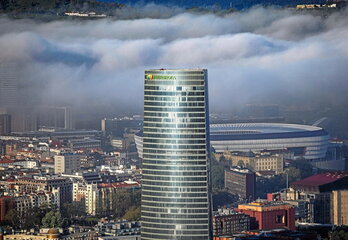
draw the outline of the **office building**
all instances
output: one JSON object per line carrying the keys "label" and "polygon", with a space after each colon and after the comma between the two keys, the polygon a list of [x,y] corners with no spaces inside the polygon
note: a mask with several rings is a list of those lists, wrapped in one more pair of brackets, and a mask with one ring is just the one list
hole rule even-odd
{"label": "office building", "polygon": [[125,117],[123,118],[118,118],[108,119],[106,118],[101,120],[101,131],[105,132],[106,134],[111,135],[115,137],[123,137],[123,134],[131,130],[140,130],[142,126],[142,120],[131,118]]}
{"label": "office building", "polygon": [[316,161],[311,163],[316,167],[320,169],[343,171],[347,168],[348,170],[348,167],[344,152],[346,147],[344,141],[340,139],[335,138],[331,139],[330,139],[327,152],[326,154],[326,158],[321,161]]}
{"label": "office building", "polygon": [[[19,87],[18,87],[20,80],[20,64],[2,59],[0,61],[0,108],[2,109],[1,113],[7,114],[11,115],[11,123],[10,127],[12,132],[18,132],[33,131],[37,130],[37,114],[32,107],[28,107],[23,104],[24,103],[29,106],[29,103],[19,97],[23,98],[23,94],[19,94]],[[30,98],[33,99],[32,95]]]}
{"label": "office building", "polygon": [[347,188],[348,184],[348,172],[344,171],[338,171],[334,172],[320,173],[290,184],[290,188],[281,190],[280,192],[267,194],[267,199],[270,201],[282,201],[290,204],[295,207],[295,218],[297,222],[306,223],[334,224],[339,225],[348,223],[345,216],[348,214],[346,205],[348,194]]}
{"label": "office building", "polygon": [[71,174],[80,170],[80,155],[69,153],[68,154],[56,155],[54,158],[55,174]]}
{"label": "office building", "polygon": [[276,174],[279,174],[283,172],[283,168],[284,162],[282,154],[273,154],[270,152],[264,151],[256,153],[250,151],[248,152],[232,152],[225,151],[223,155],[225,159],[231,161],[231,166],[238,166],[247,167],[257,172],[268,171],[272,171]]}
{"label": "office building", "polygon": [[348,225],[348,190],[334,190],[336,191],[332,191],[331,204],[331,223],[335,225],[341,226],[342,225]]}
{"label": "office building", "polygon": [[0,64],[0,107],[9,107],[18,105],[18,77],[19,79],[18,70],[18,64],[17,64],[13,62],[5,62],[1,61]]}
{"label": "office building", "polygon": [[212,222],[213,226],[213,235],[216,236],[229,236],[236,233],[241,233],[241,232],[250,230],[250,218],[248,215],[241,213],[234,211],[236,210],[228,209],[219,209],[218,211],[213,214],[213,218]]}
{"label": "office building", "polygon": [[237,211],[245,214],[250,216],[252,219],[251,225],[251,229],[267,230],[284,228],[290,230],[295,230],[295,211],[293,206],[289,204],[275,201],[275,202],[264,201],[260,200],[260,201],[253,202],[248,204],[242,204],[238,205]]}
{"label": "office building", "polygon": [[254,200],[255,199],[256,183],[256,174],[252,171],[248,169],[244,168],[230,168],[229,170],[225,170],[225,188],[227,188],[229,193],[236,195],[238,195],[240,199],[244,199],[250,202]]}
{"label": "office building", "polygon": [[124,150],[126,149],[126,142],[124,138],[112,138],[110,142],[111,146],[112,146],[117,149]]}
{"label": "office building", "polygon": [[24,132],[37,131],[38,129],[38,123],[37,118],[38,120],[38,115],[37,110],[33,107],[12,107],[7,109],[7,113],[11,115],[11,124],[12,132],[19,132],[23,133]]}
{"label": "office building", "polygon": [[0,114],[0,135],[6,135],[11,133],[11,116],[8,114]]}
{"label": "office building", "polygon": [[[339,199],[345,196],[333,191],[339,190],[343,190],[347,188],[348,184],[348,172],[344,171],[338,171],[334,172],[330,172],[317,174],[304,179],[299,181],[294,182],[290,184],[290,189],[286,190],[286,195],[281,198],[287,200],[304,201],[308,202],[307,217],[303,221],[311,223],[317,223],[328,224],[332,223],[332,217],[335,216],[333,211],[334,209],[331,204],[339,204]],[[336,205],[337,209],[341,206]],[[337,220],[338,222],[337,217],[333,217]]]}
{"label": "office building", "polygon": [[15,180],[14,185],[18,192],[23,193],[33,193],[43,191],[49,191],[53,192],[55,189],[59,189],[59,203],[62,205],[67,202],[72,202],[72,182],[68,179],[55,176],[49,177],[42,177],[34,176],[34,178],[29,178],[25,177],[19,178]]}
{"label": "office building", "polygon": [[38,118],[38,123],[39,127],[50,127],[60,129],[74,129],[73,122],[72,107],[41,107],[39,111]]}
{"label": "office building", "polygon": [[79,140],[69,140],[68,145],[70,148],[70,149],[74,151],[79,150],[93,150],[100,149],[101,147],[101,140],[93,139],[83,139]]}
{"label": "office building", "polygon": [[211,218],[209,194],[210,190],[209,177],[209,137],[207,71],[203,69],[187,70],[172,70],[162,69],[145,71],[143,158],[142,169],[142,211],[141,236],[142,240],[170,239],[193,240],[199,240],[210,239],[211,235],[210,222]]}

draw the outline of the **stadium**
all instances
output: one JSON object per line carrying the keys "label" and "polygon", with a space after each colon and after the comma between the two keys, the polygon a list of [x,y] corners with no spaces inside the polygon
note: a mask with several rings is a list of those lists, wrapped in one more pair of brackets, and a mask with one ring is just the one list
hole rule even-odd
{"label": "stadium", "polygon": [[[315,126],[291,124],[275,123],[239,123],[235,124],[210,124],[210,142],[215,152],[222,152],[226,150],[231,151],[243,151],[280,150],[288,150],[294,153],[295,157],[302,158],[309,160],[320,160],[325,158],[329,142],[329,135],[324,129]],[[137,146],[139,157],[142,158],[142,132],[138,132],[135,137],[135,141]]]}

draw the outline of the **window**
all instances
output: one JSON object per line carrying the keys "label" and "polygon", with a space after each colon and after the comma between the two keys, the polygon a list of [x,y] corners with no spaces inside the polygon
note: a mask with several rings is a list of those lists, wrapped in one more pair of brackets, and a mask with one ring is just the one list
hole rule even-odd
{"label": "window", "polygon": [[276,223],[279,224],[284,223],[284,219],[285,219],[284,215],[277,215],[276,218]]}

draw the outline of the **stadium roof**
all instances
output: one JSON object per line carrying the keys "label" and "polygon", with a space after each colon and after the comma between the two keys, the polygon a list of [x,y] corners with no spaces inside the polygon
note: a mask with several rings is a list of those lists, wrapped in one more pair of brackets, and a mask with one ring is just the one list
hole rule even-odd
{"label": "stadium roof", "polygon": [[[310,137],[321,136],[327,136],[328,134],[325,130],[319,127],[307,125],[290,124],[278,123],[237,123],[235,124],[210,124],[210,140],[213,141],[236,140],[263,139],[271,139],[294,138]],[[143,132],[141,131],[135,135],[143,137]]]}
{"label": "stadium roof", "polygon": [[280,123],[234,123],[232,124],[212,124],[210,125],[210,129],[211,131],[216,133],[221,132],[225,133],[226,131],[229,132],[233,133],[234,132],[238,133],[243,130],[243,133],[260,133],[258,134],[267,133],[283,133],[296,132],[313,131],[317,131],[322,130],[322,128],[314,126],[308,125],[288,124]]}

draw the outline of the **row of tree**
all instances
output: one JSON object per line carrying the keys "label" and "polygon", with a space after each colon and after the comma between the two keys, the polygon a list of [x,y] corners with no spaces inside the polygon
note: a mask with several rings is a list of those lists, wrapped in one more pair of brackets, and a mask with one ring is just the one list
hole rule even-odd
{"label": "row of tree", "polygon": [[122,6],[116,3],[107,3],[101,2],[94,0],[0,0],[0,12],[4,12],[8,13],[13,12],[41,12],[52,11],[60,13],[66,11],[104,11],[102,12],[108,11],[112,8],[117,8]]}
{"label": "row of tree", "polygon": [[69,224],[66,218],[65,219],[57,208],[40,207],[42,208],[35,207],[28,210],[22,213],[19,212],[15,209],[11,209],[5,216],[5,221],[0,223],[1,226],[9,226],[16,230],[21,229],[35,229],[57,227],[63,227]]}
{"label": "row of tree", "polygon": [[[0,226],[9,226],[16,230],[19,229],[34,229],[56,227],[65,227],[71,224],[81,223],[84,224],[91,225],[95,224],[97,218],[91,218],[87,216],[83,202],[74,202],[70,203],[65,203],[60,209],[56,207],[35,207],[23,212],[19,212],[15,209],[11,209],[5,216],[5,221],[0,222]],[[130,191],[126,190],[118,190],[112,197],[113,208],[112,215],[108,216],[97,216],[100,217],[110,217],[114,219],[126,219],[132,221],[140,220],[141,190]]]}
{"label": "row of tree", "polygon": [[140,190],[132,191],[123,190],[119,190],[114,195],[112,200],[113,202],[113,206],[118,206],[113,209],[114,211],[114,218],[118,219],[123,218],[121,219],[134,220],[140,220],[140,214],[141,196],[141,192]]}

